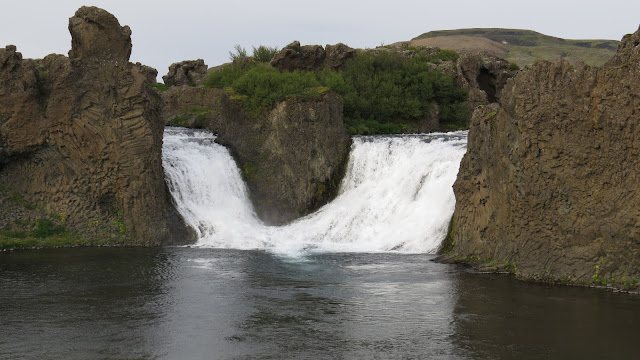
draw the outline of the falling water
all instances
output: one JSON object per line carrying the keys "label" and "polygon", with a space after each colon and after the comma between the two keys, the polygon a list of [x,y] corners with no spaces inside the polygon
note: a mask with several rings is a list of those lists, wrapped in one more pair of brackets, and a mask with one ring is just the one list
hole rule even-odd
{"label": "falling water", "polygon": [[411,253],[434,253],[446,234],[455,203],[452,187],[455,180],[461,159],[466,150],[466,132],[420,135],[355,137],[346,173],[336,198],[316,212],[285,226],[266,226],[256,217],[239,170],[226,148],[214,142],[216,136],[204,131],[168,128],[164,131],[163,162],[170,190],[180,211],[187,223],[197,231],[199,242],[194,246],[243,249],[263,249],[283,254],[294,255],[311,252],[368,252],[391,251]]}

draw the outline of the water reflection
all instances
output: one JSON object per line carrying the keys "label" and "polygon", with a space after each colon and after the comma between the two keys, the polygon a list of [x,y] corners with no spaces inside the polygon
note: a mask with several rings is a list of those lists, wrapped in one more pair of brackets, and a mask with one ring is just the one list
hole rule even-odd
{"label": "water reflection", "polygon": [[165,249],[75,249],[0,253],[0,358],[86,359],[91,358],[184,359],[378,358],[476,359],[593,358],[634,358],[640,311],[639,297],[578,288],[553,287],[525,284],[507,276],[469,274],[454,266],[432,263],[429,255],[360,254],[321,254],[300,258],[281,258],[262,251],[169,248]]}
{"label": "water reflection", "polygon": [[456,346],[479,359],[489,358],[502,359],[538,359],[542,358],[561,359],[575,358],[594,359],[625,359],[634,353],[638,334],[637,325],[640,321],[640,299],[634,295],[610,293],[603,290],[522,283],[507,275],[484,275],[460,273],[456,285],[456,291],[459,295],[455,305],[455,335],[453,339]]}
{"label": "water reflection", "polygon": [[0,358],[104,358],[127,353],[134,357],[143,358],[150,356],[143,345],[145,340],[137,331],[129,331],[151,326],[159,314],[158,309],[146,305],[155,299],[158,290],[162,285],[158,280],[157,273],[166,259],[158,250],[114,249],[104,252],[97,252],[93,249],[76,249],[72,251],[64,250],[23,251],[1,256],[0,264],[0,326],[2,337],[0,341]]}

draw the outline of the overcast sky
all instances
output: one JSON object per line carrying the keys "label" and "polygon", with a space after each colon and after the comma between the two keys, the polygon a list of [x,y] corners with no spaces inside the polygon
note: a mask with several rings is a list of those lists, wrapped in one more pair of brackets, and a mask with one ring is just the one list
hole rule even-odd
{"label": "overcast sky", "polygon": [[81,5],[99,6],[115,15],[122,25],[129,25],[132,30],[133,49],[131,60],[157,68],[160,77],[167,73],[169,64],[182,60],[203,58],[210,67],[229,61],[229,53],[237,43],[250,50],[252,46],[264,45],[282,47],[294,40],[299,40],[303,44],[332,44],[343,42],[353,47],[366,48],[410,39],[430,30],[454,29],[476,27],[493,27],[530,29],[549,35],[573,39],[621,39],[624,34],[636,31],[640,22],[640,0],[533,0],[529,1],[509,0],[355,0],[328,0],[320,1],[286,0],[251,0],[201,1],[191,0],[157,1],[121,0],[98,1],[86,0],[0,0],[0,46],[14,44],[25,58],[41,58],[50,53],[67,54],[71,41],[67,28],[69,19]]}

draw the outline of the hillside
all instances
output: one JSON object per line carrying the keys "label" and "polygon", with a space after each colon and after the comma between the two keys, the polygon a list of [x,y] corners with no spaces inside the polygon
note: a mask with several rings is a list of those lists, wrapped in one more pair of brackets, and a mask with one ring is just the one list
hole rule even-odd
{"label": "hillside", "polygon": [[580,60],[589,65],[601,66],[615,54],[619,41],[611,40],[569,40],[550,36],[529,30],[486,28],[474,28],[468,29],[433,31],[421,35],[408,42],[410,46],[429,46],[455,50],[461,52],[471,52],[486,51],[492,54],[506,59],[517,64],[521,67],[532,64],[535,60],[552,60],[558,58],[563,58],[572,62]]}

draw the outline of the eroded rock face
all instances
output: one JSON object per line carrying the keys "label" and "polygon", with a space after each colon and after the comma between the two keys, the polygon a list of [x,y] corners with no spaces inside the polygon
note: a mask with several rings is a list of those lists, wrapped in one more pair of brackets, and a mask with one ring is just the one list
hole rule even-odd
{"label": "eroded rock face", "polygon": [[268,224],[283,224],[310,213],[326,203],[334,196],[344,172],[348,156],[350,141],[342,121],[342,100],[336,94],[329,92],[316,99],[306,100],[289,99],[276,105],[274,109],[256,118],[246,115],[239,102],[231,100],[223,90],[198,88],[183,86],[172,88],[162,94],[166,102],[165,117],[167,121],[177,117],[184,119],[186,126],[207,128],[218,134],[217,142],[229,148],[245,178],[257,215]]}
{"label": "eroded rock face", "polygon": [[327,45],[326,49],[319,45],[309,45],[301,46],[299,41],[295,41],[288,45],[275,55],[269,64],[281,71],[293,71],[297,70],[304,71],[312,71],[321,69],[326,66],[333,70],[338,70],[344,67],[346,61],[356,56],[356,51],[348,46],[341,43],[334,45]]}
{"label": "eroded rock face", "polygon": [[506,263],[520,278],[586,283],[604,283],[621,288],[634,287],[634,280],[640,277],[640,141],[640,32],[624,38],[617,55],[601,69],[562,61],[537,63],[508,81],[501,94],[502,106],[496,104],[476,110],[469,134],[468,151],[463,160],[454,188],[457,200],[453,223],[453,245],[449,257],[492,263],[500,267]]}
{"label": "eroded rock face", "polygon": [[131,35],[131,29],[127,26],[121,26],[115,16],[99,8],[83,6],[77,11],[73,17],[69,19],[69,28],[72,38],[72,48],[69,52],[69,58],[81,60],[86,58],[101,59],[128,62],[132,50]]}
{"label": "eroded rock face", "polygon": [[516,71],[509,70],[509,61],[486,53],[464,53],[454,62],[445,62],[439,65],[438,68],[453,78],[456,83],[469,90],[469,95],[468,102],[469,108],[472,112],[477,106],[493,103],[500,103],[502,90],[506,84],[507,80],[515,75]]}
{"label": "eroded rock face", "polygon": [[356,50],[342,43],[339,43],[335,45],[325,45],[325,51],[326,55],[325,62],[328,67],[335,71],[341,70],[344,66],[347,61],[355,57],[357,53]]}
{"label": "eroded rock face", "polygon": [[208,67],[201,58],[197,60],[187,60],[170,65],[168,74],[163,76],[164,85],[173,86],[188,85],[193,86],[201,84],[202,80],[206,78],[208,69]]}
{"label": "eroded rock face", "polygon": [[109,238],[112,231],[118,231],[129,237],[131,243],[156,245],[189,241],[186,228],[172,204],[165,183],[161,160],[161,148],[164,125],[160,118],[161,100],[150,85],[156,70],[127,62],[131,47],[129,27],[121,27],[115,17],[103,10],[92,7],[82,7],[70,21],[73,46],[69,58],[59,55],[50,55],[41,60],[24,60],[12,45],[0,50],[0,186],[18,193],[28,202],[64,219],[66,226],[92,237]]}

